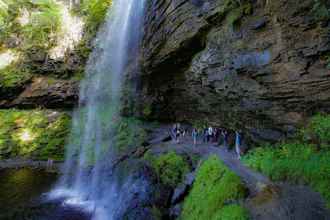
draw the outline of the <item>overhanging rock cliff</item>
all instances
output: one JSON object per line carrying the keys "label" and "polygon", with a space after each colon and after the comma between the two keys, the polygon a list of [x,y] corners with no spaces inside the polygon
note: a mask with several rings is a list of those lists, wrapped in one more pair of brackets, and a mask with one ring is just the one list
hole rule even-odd
{"label": "overhanging rock cliff", "polygon": [[329,3],[320,1],[318,5],[312,0],[245,1],[225,0],[154,0],[148,5],[141,59],[142,65],[141,97],[139,109],[146,118],[151,119],[187,121],[193,123],[209,123],[219,126],[247,131],[254,140],[275,141],[294,133],[296,127],[311,115],[321,111],[330,112],[330,21]]}

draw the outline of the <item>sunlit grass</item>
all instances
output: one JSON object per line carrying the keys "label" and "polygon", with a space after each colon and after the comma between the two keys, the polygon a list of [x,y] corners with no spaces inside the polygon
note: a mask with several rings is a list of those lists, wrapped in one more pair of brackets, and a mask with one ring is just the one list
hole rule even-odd
{"label": "sunlit grass", "polygon": [[310,122],[301,131],[298,139],[293,142],[279,144],[274,146],[268,146],[257,148],[248,154],[244,159],[245,163],[251,167],[265,174],[275,181],[289,181],[297,183],[302,183],[310,185],[313,189],[321,193],[326,200],[329,208],[330,208],[330,140],[330,115],[317,115],[310,120]]}
{"label": "sunlit grass", "polygon": [[66,115],[62,113],[47,111],[37,110],[24,111],[20,110],[0,110],[0,158],[25,157],[36,159],[44,159],[51,158],[59,160],[62,160],[64,155],[64,149],[65,141],[70,129],[70,118]]}
{"label": "sunlit grass", "polygon": [[185,199],[181,215],[179,219],[182,220],[199,220],[203,219],[214,220],[247,220],[248,216],[247,212],[238,202],[238,200],[243,199],[246,194],[246,189],[238,176],[231,171],[214,155],[213,155],[202,164],[198,169],[196,175],[196,179],[193,185],[193,187],[189,194]]}

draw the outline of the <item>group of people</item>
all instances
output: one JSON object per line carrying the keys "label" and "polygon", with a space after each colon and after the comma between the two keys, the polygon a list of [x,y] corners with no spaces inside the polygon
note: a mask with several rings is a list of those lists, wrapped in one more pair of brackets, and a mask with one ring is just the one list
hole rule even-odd
{"label": "group of people", "polygon": [[171,133],[172,138],[176,143],[180,143],[180,141],[181,137],[185,137],[185,134],[188,132],[187,129],[184,129],[182,128],[180,123],[176,123],[175,125],[174,123]]}
{"label": "group of people", "polygon": [[[211,126],[210,126],[203,129],[192,128],[191,135],[194,145],[196,145],[199,139],[202,143],[208,144],[206,143],[211,143],[225,147],[229,152],[230,148],[230,140],[229,142],[230,137],[229,133],[226,129],[220,128],[215,128]],[[176,143],[180,143],[180,139],[186,136],[188,132],[189,133],[187,128],[183,128],[179,123],[177,123],[173,125],[172,132],[172,138]],[[242,150],[241,151],[243,135],[241,131],[236,131],[234,132],[235,136],[234,140],[235,144],[235,151],[237,155],[238,159],[240,159],[241,158]],[[232,131],[231,134],[233,134]]]}

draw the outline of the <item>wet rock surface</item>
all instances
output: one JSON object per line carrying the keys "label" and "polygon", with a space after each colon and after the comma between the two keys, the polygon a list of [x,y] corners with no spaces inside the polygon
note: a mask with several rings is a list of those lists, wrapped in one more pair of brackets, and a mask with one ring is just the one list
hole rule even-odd
{"label": "wet rock surface", "polygon": [[[330,72],[325,58],[330,51],[330,34],[329,21],[318,21],[312,9],[315,2],[311,0],[267,1],[251,1],[251,12],[237,16],[237,10],[226,7],[227,1],[217,0],[200,1],[178,0],[153,0],[149,5],[145,26],[146,27],[141,58],[142,62],[141,111],[148,107],[153,111],[146,117],[163,120],[177,120],[193,122],[201,118],[207,118],[209,123],[234,128],[242,128],[250,134],[250,139],[254,141],[276,141],[294,133],[295,127],[311,115],[319,111],[330,112]],[[229,23],[232,16],[240,18],[233,23]]]}
{"label": "wet rock surface", "polygon": [[251,199],[246,201],[246,206],[249,210],[252,218],[256,220],[271,219],[282,219],[280,220],[293,219],[305,220],[314,219],[330,220],[330,215],[329,211],[325,208],[323,200],[319,194],[312,191],[309,187],[305,186],[296,186],[285,184],[281,184],[276,187],[265,189],[265,191],[259,194],[255,197]]}
{"label": "wet rock surface", "polygon": [[0,107],[11,108],[9,107],[30,108],[35,108],[39,107],[50,108],[71,108],[78,102],[79,88],[79,82],[72,80],[63,80],[46,77],[37,77],[32,80],[31,84],[26,86],[24,90],[15,97],[11,99],[0,100]]}

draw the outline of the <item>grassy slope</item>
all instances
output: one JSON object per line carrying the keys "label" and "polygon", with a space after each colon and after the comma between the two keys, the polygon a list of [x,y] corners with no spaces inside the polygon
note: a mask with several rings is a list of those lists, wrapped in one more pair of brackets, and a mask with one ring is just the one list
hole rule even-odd
{"label": "grassy slope", "polygon": [[257,148],[248,154],[244,159],[245,163],[251,167],[269,176],[272,180],[277,181],[284,180],[299,183],[304,183],[310,185],[315,190],[321,193],[327,202],[327,205],[330,209],[330,127],[330,116],[316,115],[311,121],[308,126],[301,130],[300,138],[297,138],[294,142],[278,144],[277,146],[268,146],[261,148]]}
{"label": "grassy slope", "polygon": [[159,182],[167,186],[169,186],[173,188],[177,186],[183,181],[185,176],[190,170],[191,169],[188,163],[184,158],[173,151],[172,151],[165,154],[158,156],[159,157],[152,156],[148,153],[146,154],[145,159],[150,162],[158,178]]}
{"label": "grassy slope", "polygon": [[211,156],[208,160],[204,162],[198,170],[195,182],[191,191],[184,202],[183,209],[180,219],[183,220],[198,220],[202,219],[217,220],[241,220],[248,219],[248,215],[245,209],[239,205],[238,200],[243,199],[245,196],[246,191],[239,177],[232,172],[215,156]]}

